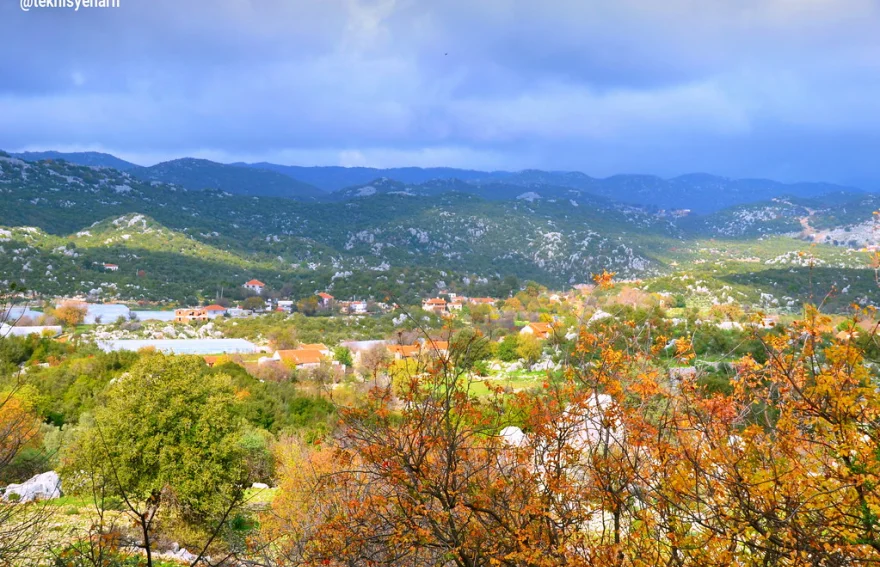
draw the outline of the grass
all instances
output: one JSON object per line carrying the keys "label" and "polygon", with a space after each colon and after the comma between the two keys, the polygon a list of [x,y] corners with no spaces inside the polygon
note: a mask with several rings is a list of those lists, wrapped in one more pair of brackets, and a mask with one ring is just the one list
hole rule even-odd
{"label": "grass", "polygon": [[261,506],[259,505],[267,506],[272,503],[278,491],[278,488],[259,489],[261,488],[250,488],[245,491],[245,501],[248,505],[255,506]]}
{"label": "grass", "polygon": [[94,502],[91,497],[83,496],[71,496],[67,495],[56,499],[46,501],[47,505],[60,508],[72,507],[79,508],[94,508]]}
{"label": "grass", "polygon": [[545,376],[542,372],[535,375],[529,375],[506,378],[494,378],[490,377],[482,380],[472,382],[469,386],[469,390],[472,395],[476,397],[485,397],[491,394],[490,386],[495,387],[500,387],[514,391],[527,390],[533,388],[540,388],[542,383],[541,378]]}

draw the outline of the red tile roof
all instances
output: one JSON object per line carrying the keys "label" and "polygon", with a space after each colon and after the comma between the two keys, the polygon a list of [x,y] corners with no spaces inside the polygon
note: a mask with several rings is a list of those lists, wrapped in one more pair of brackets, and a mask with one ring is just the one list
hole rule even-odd
{"label": "red tile roof", "polygon": [[319,343],[310,344],[306,343],[300,343],[297,350],[310,350],[325,351],[329,351],[329,349],[326,345]]}
{"label": "red tile roof", "polygon": [[334,299],[334,296],[324,292],[319,293],[317,295],[323,299],[332,300]]}
{"label": "red tile roof", "polygon": [[217,304],[213,304],[203,308],[204,311],[214,312],[219,311],[225,311],[228,309],[227,308]]}
{"label": "red tile roof", "polygon": [[552,326],[548,323],[538,323],[534,322],[529,324],[525,326],[532,329],[534,335],[539,338],[544,338],[550,335],[553,330]]}
{"label": "red tile roof", "polygon": [[418,356],[421,350],[420,345],[389,345],[387,348],[390,353],[394,355],[398,355],[402,358],[412,358]]}
{"label": "red tile roof", "polygon": [[249,281],[244,285],[252,286],[256,286],[265,287],[266,284],[258,280],[254,279],[253,279]]}
{"label": "red tile roof", "polygon": [[286,362],[292,363],[297,366],[307,364],[319,364],[324,358],[321,351],[309,349],[296,349],[292,350],[281,350],[277,351],[281,359]]}

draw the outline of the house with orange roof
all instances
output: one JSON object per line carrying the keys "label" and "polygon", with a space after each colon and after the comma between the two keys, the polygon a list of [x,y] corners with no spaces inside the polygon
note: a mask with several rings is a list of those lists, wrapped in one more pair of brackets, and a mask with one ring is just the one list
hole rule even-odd
{"label": "house with orange roof", "polygon": [[218,304],[207,305],[203,310],[209,318],[214,318],[226,315],[228,309]]}
{"label": "house with orange roof", "polygon": [[528,324],[520,330],[520,334],[531,334],[540,340],[544,340],[550,337],[553,332],[553,327],[548,323],[533,322]]}
{"label": "house with orange roof", "polygon": [[496,299],[488,297],[481,297],[477,298],[470,298],[469,301],[472,305],[494,305],[497,301]]}
{"label": "house with orange roof", "polygon": [[439,298],[430,298],[423,301],[422,306],[422,310],[432,312],[439,314],[445,312],[447,309],[447,303],[445,299]]}
{"label": "house with orange roof", "polygon": [[319,302],[322,307],[330,307],[331,303],[336,299],[331,295],[325,292],[321,292],[317,294],[318,299],[319,297]]}
{"label": "house with orange roof", "polygon": [[421,355],[422,349],[421,345],[417,344],[415,345],[391,345],[387,346],[388,351],[393,356],[395,360],[410,359],[417,358]]}
{"label": "house with orange roof", "polygon": [[422,346],[425,351],[429,354],[437,354],[441,356],[447,356],[449,351],[449,342],[447,341],[430,340],[424,342]]}
{"label": "house with orange roof", "polygon": [[[328,357],[324,355],[321,350],[300,348],[298,349],[280,350],[276,351],[272,358],[268,360],[284,363],[288,365],[296,367],[297,369],[314,368],[320,366],[322,362],[329,362]],[[339,364],[334,361],[333,364]]]}
{"label": "house with orange roof", "polygon": [[300,343],[297,348],[300,350],[316,350],[322,353],[322,355],[328,358],[332,357],[332,351],[325,344],[319,343],[310,344],[308,343]]}
{"label": "house with orange roof", "polygon": [[263,290],[266,286],[266,284],[256,279],[252,279],[244,284],[244,288],[254,292],[261,295]]}
{"label": "house with orange roof", "polygon": [[461,311],[466,302],[465,298],[459,297],[455,297],[450,300],[447,305],[447,308],[450,312],[455,311]]}
{"label": "house with orange roof", "polygon": [[105,270],[114,272],[118,271],[119,267],[118,265],[109,263],[104,263],[103,266]]}

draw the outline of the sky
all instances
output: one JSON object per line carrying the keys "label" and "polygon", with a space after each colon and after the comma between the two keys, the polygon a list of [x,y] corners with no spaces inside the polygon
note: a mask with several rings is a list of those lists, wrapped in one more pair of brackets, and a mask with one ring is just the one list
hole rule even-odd
{"label": "sky", "polygon": [[143,165],[185,156],[224,161],[268,161],[295,165],[436,166],[515,170],[530,168],[579,171],[598,176],[626,173],[680,174],[700,171],[735,177],[770,177],[784,181],[811,180],[880,185],[880,0],[287,0],[120,0],[117,8],[32,7],[27,12],[10,0],[2,1],[0,13],[0,148],[7,150],[105,151]]}

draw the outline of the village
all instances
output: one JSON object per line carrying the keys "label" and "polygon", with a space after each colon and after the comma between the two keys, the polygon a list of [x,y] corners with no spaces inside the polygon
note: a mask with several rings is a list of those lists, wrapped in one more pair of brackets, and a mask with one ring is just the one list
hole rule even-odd
{"label": "village", "polygon": [[[38,335],[64,342],[91,344],[105,352],[157,352],[201,356],[209,367],[234,362],[252,375],[272,380],[315,379],[336,389],[352,379],[392,373],[389,369],[450,359],[453,344],[475,333],[490,343],[471,370],[477,380],[494,380],[513,388],[524,388],[567,362],[580,330],[639,311],[659,319],[670,336],[684,335],[701,325],[719,332],[740,334],[752,327],[770,329],[780,321],[780,315],[762,315],[758,320],[735,304],[717,302],[706,310],[676,308],[677,299],[665,293],[649,293],[639,288],[640,282],[622,282],[614,289],[592,284],[577,285],[566,291],[553,291],[531,282],[511,298],[469,297],[443,289],[411,306],[361,299],[340,300],[324,290],[299,300],[269,296],[264,283],[253,278],[241,285],[245,298],[236,302],[225,300],[198,306],[143,310],[120,303],[89,303],[80,298],[57,298],[54,309],[40,311],[22,308],[9,313],[0,334],[21,336]],[[696,374],[696,366],[671,370],[671,374]],[[711,353],[702,363],[717,367],[719,353]]]}

